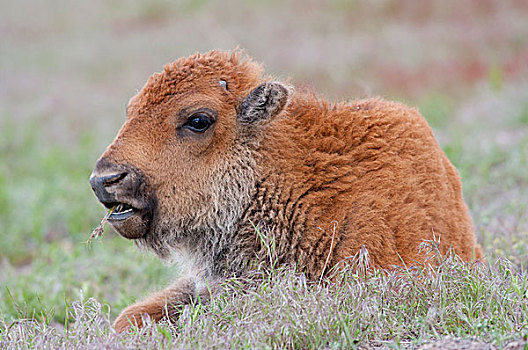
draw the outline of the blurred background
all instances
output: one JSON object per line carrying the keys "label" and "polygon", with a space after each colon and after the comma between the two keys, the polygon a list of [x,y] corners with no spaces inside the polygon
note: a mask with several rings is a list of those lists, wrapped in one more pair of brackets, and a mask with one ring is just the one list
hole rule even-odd
{"label": "blurred background", "polygon": [[301,86],[311,87],[332,101],[377,96],[402,101],[418,108],[429,122],[445,152],[462,174],[465,196],[475,222],[478,238],[490,262],[507,257],[519,268],[528,261],[528,1],[467,0],[463,1],[362,0],[228,1],[180,0],[118,1],[112,0],[70,1],[19,0],[0,2],[0,321],[32,316],[62,323],[70,300],[92,296],[112,306],[112,315],[132,301],[167,283],[178,268],[165,266],[107,228],[105,235],[88,246],[86,241],[105,213],[91,192],[88,179],[95,161],[114,137],[125,118],[125,105],[153,72],[161,71],[165,64],[198,51],[242,49],[264,64],[267,72]]}

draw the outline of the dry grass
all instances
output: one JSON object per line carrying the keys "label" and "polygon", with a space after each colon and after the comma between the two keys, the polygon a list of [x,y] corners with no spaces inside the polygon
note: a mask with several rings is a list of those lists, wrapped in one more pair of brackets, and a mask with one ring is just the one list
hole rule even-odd
{"label": "dry grass", "polygon": [[[147,327],[127,335],[116,335],[111,326],[108,308],[91,298],[71,304],[65,327],[29,320],[21,320],[0,326],[0,348],[37,347],[93,349],[98,348],[195,348],[199,349],[220,348],[287,348],[291,349],[324,348],[387,347],[415,348],[451,336],[461,349],[467,344],[503,347],[514,341],[528,342],[528,275],[505,260],[498,261],[492,265],[480,264],[473,266],[461,261],[455,256],[435,257],[442,262],[437,266],[426,265],[386,272],[364,269],[369,260],[362,256],[350,266],[336,273],[336,281],[320,283],[306,281],[305,276],[285,267],[270,271],[257,271],[243,279],[234,279],[226,282],[221,292],[206,305],[198,304],[185,307],[177,324],[162,323],[158,325],[147,322]],[[441,348],[447,344],[445,340],[436,348]],[[459,339],[475,338],[472,342]]]}
{"label": "dry grass", "polygon": [[107,212],[103,218],[100,223],[92,232],[87,242],[89,245],[94,238],[98,238],[102,236],[104,232],[104,228],[106,223],[108,219],[114,211],[116,209],[117,205],[115,205],[107,211]]}

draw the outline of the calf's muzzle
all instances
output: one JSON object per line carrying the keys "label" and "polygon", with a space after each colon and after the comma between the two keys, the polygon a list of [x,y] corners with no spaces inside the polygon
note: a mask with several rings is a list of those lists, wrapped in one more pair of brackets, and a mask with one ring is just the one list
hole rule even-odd
{"label": "calf's muzzle", "polygon": [[90,178],[90,184],[98,200],[108,209],[113,208],[108,219],[108,221],[118,233],[127,238],[132,239],[140,238],[147,234],[154,214],[155,202],[155,197],[147,189],[147,184],[144,177],[140,171],[131,165],[127,165],[117,164],[104,157],[97,162]]}

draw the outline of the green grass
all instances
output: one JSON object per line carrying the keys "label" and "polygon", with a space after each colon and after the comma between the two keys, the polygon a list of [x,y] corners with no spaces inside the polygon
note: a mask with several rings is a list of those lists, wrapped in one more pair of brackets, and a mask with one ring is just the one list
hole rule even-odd
{"label": "green grass", "polygon": [[147,323],[145,328],[123,337],[115,335],[111,327],[108,309],[92,298],[83,298],[68,307],[67,327],[53,327],[48,319],[37,321],[20,321],[9,325],[0,323],[0,344],[14,344],[22,339],[36,348],[45,344],[52,347],[100,347],[106,344],[115,347],[164,348],[169,345],[178,348],[290,348],[294,349],[317,348],[342,349],[368,344],[376,346],[412,347],[447,336],[479,339],[481,347],[484,343],[502,346],[514,340],[528,339],[528,276],[507,261],[501,260],[492,265],[471,266],[452,257],[445,257],[441,265],[434,267],[421,266],[412,269],[388,272],[370,271],[365,274],[357,272],[364,269],[350,268],[337,272],[337,283],[317,283],[307,281],[303,275],[284,267],[271,271],[260,271],[249,278],[231,280],[225,283],[221,292],[206,305],[199,303],[185,307],[178,322],[173,325]]}

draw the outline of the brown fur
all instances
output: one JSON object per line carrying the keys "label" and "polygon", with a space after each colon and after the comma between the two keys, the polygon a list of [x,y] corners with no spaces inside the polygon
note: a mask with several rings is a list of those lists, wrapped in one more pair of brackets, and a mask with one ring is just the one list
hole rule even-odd
{"label": "brown fur", "polygon": [[[223,277],[243,273],[254,259],[263,260],[266,255],[255,228],[276,241],[276,253],[279,263],[297,264],[312,279],[317,278],[331,267],[356,254],[363,245],[368,249],[373,266],[381,268],[424,261],[417,248],[422,241],[439,237],[441,253],[446,253],[451,246],[466,261],[479,259],[483,256],[475,240],[473,226],[463,199],[459,176],[438,145],[429,126],[416,110],[399,103],[373,99],[331,104],[310,93],[294,91],[279,84],[268,87],[278,94],[268,118],[252,122],[242,118],[245,98],[258,86],[273,79],[263,76],[261,66],[237,52],[231,54],[215,51],[178,60],[150,78],[144,88],[129,101],[128,116],[116,139],[103,155],[94,172],[95,177],[125,169],[134,169],[143,186],[134,194],[151,202],[151,221],[141,221],[145,228],[137,229],[136,217],[114,225],[117,231],[150,248],[164,258],[186,260],[188,273],[165,290],[124,310],[114,326],[120,332],[133,323],[141,325],[141,315],[146,314],[157,320],[165,316],[174,316],[178,307],[198,295],[203,299],[208,297],[210,287]],[[217,112],[216,123],[203,134],[195,134],[179,128],[192,110],[202,106]],[[119,198],[123,189],[118,186],[109,190]],[[227,82],[227,90],[217,83],[221,78]]]}

